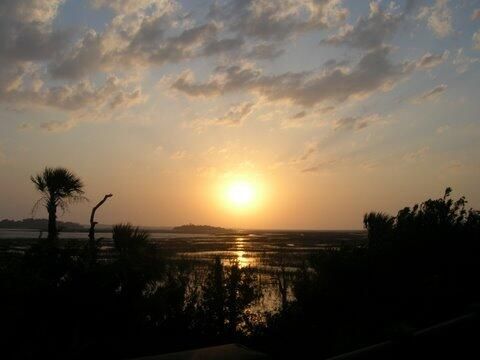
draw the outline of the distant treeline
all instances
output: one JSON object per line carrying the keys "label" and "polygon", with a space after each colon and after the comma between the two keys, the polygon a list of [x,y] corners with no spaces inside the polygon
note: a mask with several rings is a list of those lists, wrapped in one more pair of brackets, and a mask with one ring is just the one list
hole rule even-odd
{"label": "distant treeline", "polygon": [[[0,228],[7,229],[27,229],[42,230],[46,231],[48,228],[48,219],[41,219],[27,218],[25,219],[16,221],[14,220],[4,219],[0,221]],[[61,230],[65,231],[70,230],[85,230],[86,228],[82,225],[77,223],[71,222],[66,222],[58,221],[58,226]]]}
{"label": "distant treeline", "polygon": [[172,230],[176,232],[189,233],[222,233],[233,232],[231,231],[233,230],[220,227],[217,227],[206,225],[185,224],[187,225],[178,226],[173,228]]}

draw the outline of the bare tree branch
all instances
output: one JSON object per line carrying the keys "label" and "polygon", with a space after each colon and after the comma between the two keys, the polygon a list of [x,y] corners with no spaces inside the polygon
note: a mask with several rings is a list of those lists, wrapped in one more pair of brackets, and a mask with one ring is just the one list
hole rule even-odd
{"label": "bare tree branch", "polygon": [[97,209],[104,204],[107,200],[109,198],[113,196],[113,194],[108,194],[104,196],[104,197],[96,206],[92,208],[90,219],[90,223],[89,238],[92,243],[94,243],[95,239],[95,227],[97,223],[94,219]]}

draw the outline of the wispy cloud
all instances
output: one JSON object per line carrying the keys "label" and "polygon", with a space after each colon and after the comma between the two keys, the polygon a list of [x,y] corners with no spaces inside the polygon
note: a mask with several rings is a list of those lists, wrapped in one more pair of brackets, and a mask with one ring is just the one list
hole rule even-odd
{"label": "wispy cloud", "polygon": [[427,91],[426,91],[412,99],[412,102],[416,104],[420,104],[426,101],[428,101],[436,99],[447,90],[447,85],[445,84],[441,84]]}
{"label": "wispy cloud", "polygon": [[347,117],[339,119],[334,122],[334,130],[360,130],[365,128],[373,124],[385,121],[379,114],[371,114],[357,117]]}
{"label": "wispy cloud", "polygon": [[253,111],[255,104],[254,102],[245,102],[232,105],[224,115],[218,117],[212,118],[199,118],[185,124],[186,127],[190,127],[195,129],[201,131],[210,126],[226,126],[230,127],[241,126],[245,120]]}
{"label": "wispy cloud", "polygon": [[459,48],[461,49],[458,49],[454,57],[452,62],[456,69],[456,72],[461,74],[467,72],[471,65],[480,61],[480,59],[476,58],[470,57],[464,54],[464,52],[463,48]]}
{"label": "wispy cloud", "polygon": [[429,53],[429,52],[425,54],[417,61],[417,65],[419,68],[426,69],[431,69],[436,67],[444,62],[448,59],[449,55],[449,51],[445,50],[442,54],[435,54]]}

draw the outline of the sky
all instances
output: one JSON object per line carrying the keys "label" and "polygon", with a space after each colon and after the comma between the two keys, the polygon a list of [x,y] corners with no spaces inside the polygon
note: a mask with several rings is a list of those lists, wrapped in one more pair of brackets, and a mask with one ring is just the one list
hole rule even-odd
{"label": "sky", "polygon": [[[31,209],[38,196],[29,177],[47,166],[65,166],[83,178],[89,202],[73,205],[60,219],[87,223],[90,210],[107,192],[115,195],[97,212],[99,222],[109,224],[128,221],[143,226],[169,226],[191,223],[243,228],[280,229],[361,229],[363,213],[374,210],[395,214],[400,208],[443,195],[445,187],[452,186],[454,198],[465,195],[471,207],[480,208],[480,90],[480,0],[406,0],[400,1],[318,0],[2,0],[0,8],[0,218],[20,219],[32,216]],[[237,202],[231,190],[246,187],[249,200]],[[33,216],[46,218],[46,212],[40,208]]]}

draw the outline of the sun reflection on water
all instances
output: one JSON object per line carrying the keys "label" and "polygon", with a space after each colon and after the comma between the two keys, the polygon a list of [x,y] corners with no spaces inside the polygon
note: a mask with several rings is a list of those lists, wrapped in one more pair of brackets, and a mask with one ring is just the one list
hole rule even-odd
{"label": "sun reflection on water", "polygon": [[252,258],[247,257],[247,252],[244,250],[245,246],[245,238],[241,237],[237,237],[235,240],[235,249],[234,253],[237,261],[240,268],[246,267],[250,265],[254,265],[252,263]]}

